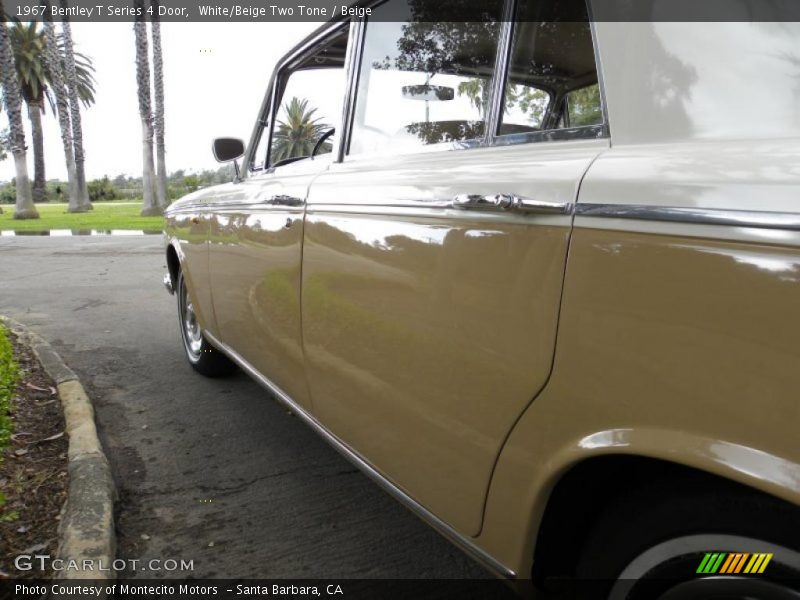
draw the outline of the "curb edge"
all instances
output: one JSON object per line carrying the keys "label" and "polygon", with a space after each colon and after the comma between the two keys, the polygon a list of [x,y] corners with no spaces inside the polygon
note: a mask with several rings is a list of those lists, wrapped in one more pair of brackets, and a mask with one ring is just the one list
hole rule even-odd
{"label": "curb edge", "polygon": [[[59,355],[45,339],[13,319],[0,315],[0,321],[24,343],[31,348],[47,373],[56,383],[64,414],[66,432],[69,436],[68,457],[69,486],[60,524],[57,556],[67,564],[76,561],[77,569],[68,568],[59,575],[59,579],[114,579],[114,571],[109,569],[116,558],[116,540],[113,511],[116,491],[108,461],[98,437],[92,403],[78,377],[64,362]],[[83,559],[93,559],[97,567],[110,570],[82,570]]]}

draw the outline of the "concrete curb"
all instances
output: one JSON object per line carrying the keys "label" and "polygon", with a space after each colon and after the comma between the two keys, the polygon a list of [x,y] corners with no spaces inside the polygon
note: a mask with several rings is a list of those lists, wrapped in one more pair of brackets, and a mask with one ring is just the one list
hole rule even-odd
{"label": "concrete curb", "polygon": [[[58,574],[58,579],[113,579],[114,573],[109,568],[115,559],[116,543],[113,508],[116,495],[109,465],[99,440],[94,420],[93,406],[77,376],[46,341],[20,323],[0,315],[0,321],[24,343],[31,348],[50,377],[56,382],[65,418],[65,428],[69,437],[68,458],[69,488],[60,523],[57,556],[65,561],[75,561],[77,568],[64,570]],[[82,570],[83,559],[94,559],[96,569],[101,567],[108,570]]]}

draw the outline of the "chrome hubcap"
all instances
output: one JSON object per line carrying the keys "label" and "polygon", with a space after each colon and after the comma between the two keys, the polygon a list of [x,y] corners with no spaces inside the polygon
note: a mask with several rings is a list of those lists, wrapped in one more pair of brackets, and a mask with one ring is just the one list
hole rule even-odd
{"label": "chrome hubcap", "polygon": [[[624,600],[642,597],[634,591],[638,581],[646,578],[660,565],[689,558],[697,563],[704,553],[714,550],[724,550],[732,552],[767,553],[773,554],[770,565],[773,570],[777,568],[784,572],[800,573],[800,553],[785,547],[760,540],[742,536],[719,534],[707,534],[675,538],[654,546],[637,557],[624,569],[611,591],[608,600]],[[800,600],[800,593],[782,581],[769,581],[767,577],[751,578],[744,576],[722,576],[714,574],[710,576],[701,575],[688,581],[678,582],[658,595],[659,600],[703,600],[710,597],[730,599]]]}
{"label": "chrome hubcap", "polygon": [[182,327],[182,331],[186,347],[188,352],[195,357],[199,357],[201,351],[203,338],[201,329],[196,317],[192,302],[188,297],[185,283],[182,281],[180,292],[180,300]]}

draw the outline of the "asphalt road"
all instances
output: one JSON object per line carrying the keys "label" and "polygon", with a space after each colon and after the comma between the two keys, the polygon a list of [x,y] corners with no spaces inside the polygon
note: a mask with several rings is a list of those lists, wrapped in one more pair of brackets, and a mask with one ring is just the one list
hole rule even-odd
{"label": "asphalt road", "polygon": [[[55,238],[45,237],[0,238],[0,312],[20,321],[45,337],[80,376],[96,406],[99,434],[110,460],[119,492],[117,523],[120,558],[193,560],[193,577],[272,578],[476,578],[488,575],[359,472],[243,373],[226,380],[208,380],[195,373],[183,359],[173,298],[167,295],[160,281],[166,268],[160,236]],[[171,576],[141,571],[138,577]],[[190,573],[177,572],[170,575],[184,577]]]}

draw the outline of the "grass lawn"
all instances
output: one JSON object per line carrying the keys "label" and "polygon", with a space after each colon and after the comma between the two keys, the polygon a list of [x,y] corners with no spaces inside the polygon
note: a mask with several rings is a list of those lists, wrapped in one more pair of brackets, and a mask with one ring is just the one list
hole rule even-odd
{"label": "grass lawn", "polygon": [[40,219],[24,220],[12,220],[14,205],[2,205],[4,213],[0,215],[0,230],[29,231],[42,231],[58,229],[75,230],[143,230],[160,231],[163,227],[163,217],[140,217],[141,202],[99,202],[94,204],[94,210],[86,213],[67,213],[67,204],[53,203],[37,204],[37,209],[40,215]]}

